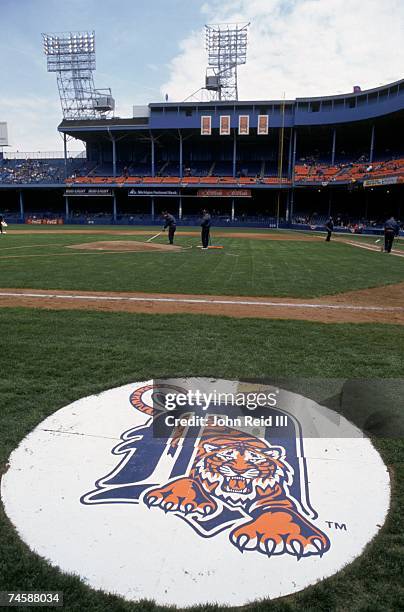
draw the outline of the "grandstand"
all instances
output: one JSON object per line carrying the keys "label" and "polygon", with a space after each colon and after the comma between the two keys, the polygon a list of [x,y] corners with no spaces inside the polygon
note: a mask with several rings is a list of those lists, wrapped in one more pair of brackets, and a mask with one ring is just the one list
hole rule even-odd
{"label": "grandstand", "polygon": [[[159,214],[163,208],[169,208],[185,223],[194,221],[201,207],[207,204],[215,213],[219,224],[279,226],[285,225],[314,226],[330,214],[340,219],[343,227],[377,228],[389,213],[402,218],[401,202],[404,186],[404,150],[400,136],[404,126],[404,80],[374,89],[343,95],[280,101],[236,101],[214,100],[209,102],[151,103],[140,116],[121,118],[64,119],[57,128],[64,139],[73,138],[84,144],[86,154],[73,159],[67,156],[32,159],[25,154],[18,158],[5,152],[0,160],[0,187],[2,195],[2,212],[14,221],[53,216],[66,222],[87,223],[160,223]],[[230,135],[220,135],[220,121],[223,116],[230,117]],[[267,117],[269,130],[259,134],[259,116]],[[210,134],[201,134],[202,118],[209,118]],[[247,133],[240,133],[240,118],[247,118]]]}

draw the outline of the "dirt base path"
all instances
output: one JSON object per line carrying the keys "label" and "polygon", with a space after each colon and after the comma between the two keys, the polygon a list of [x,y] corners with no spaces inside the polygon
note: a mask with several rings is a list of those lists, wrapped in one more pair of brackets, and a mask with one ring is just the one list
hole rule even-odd
{"label": "dirt base path", "polygon": [[[337,238],[336,241],[342,243],[352,246],[370,251],[377,252],[382,252],[382,246],[384,243],[384,238],[381,239],[379,244],[362,243],[358,241],[349,240]],[[390,254],[396,256],[400,257],[404,257],[404,252],[393,248]],[[385,256],[389,254],[384,253]]]}
{"label": "dirt base path", "polygon": [[170,294],[120,293],[23,289],[0,289],[0,307],[24,307],[50,309],[99,310],[113,312],[124,312],[158,314],[184,313],[218,315],[240,318],[292,319],[330,323],[384,323],[404,325],[404,283],[394,285],[345,293],[334,296],[325,296],[315,299],[289,299],[271,298]]}

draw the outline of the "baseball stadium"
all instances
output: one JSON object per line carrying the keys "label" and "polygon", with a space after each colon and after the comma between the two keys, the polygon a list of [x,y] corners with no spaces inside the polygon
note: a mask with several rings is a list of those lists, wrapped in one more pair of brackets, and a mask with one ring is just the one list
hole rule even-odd
{"label": "baseball stadium", "polygon": [[0,449],[0,605],[64,607],[68,611],[266,610],[273,611],[394,611],[403,609],[404,457],[403,375],[404,353],[404,79],[335,95],[266,99],[239,99],[238,71],[248,71],[247,46],[253,30],[247,22],[204,26],[207,66],[202,88],[180,101],[165,100],[132,107],[131,116],[117,117],[111,89],[95,89],[95,34],[92,30],[43,33],[38,35],[38,59],[60,98],[61,122],[52,126],[64,144],[61,153],[9,151],[7,116],[0,125],[0,382],[1,394]]}

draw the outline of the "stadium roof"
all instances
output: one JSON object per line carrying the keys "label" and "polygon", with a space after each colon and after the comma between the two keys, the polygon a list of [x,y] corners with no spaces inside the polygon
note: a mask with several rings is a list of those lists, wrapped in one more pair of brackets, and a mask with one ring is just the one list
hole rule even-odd
{"label": "stadium roof", "polygon": [[[404,108],[404,79],[389,84],[371,89],[344,94],[299,98],[292,100],[260,100],[224,101],[214,100],[202,102],[154,102],[145,107],[144,115],[130,118],[122,118],[75,120],[63,120],[58,127],[59,131],[86,138],[97,132],[118,132],[160,129],[198,129],[199,114],[210,111],[227,108],[229,113],[235,117],[242,112],[253,114],[268,113],[271,117],[271,126],[275,128],[280,126],[283,105],[287,116],[285,127],[304,125],[323,125],[349,123],[379,118],[403,112]],[[195,111],[194,116],[190,117],[189,110]]]}

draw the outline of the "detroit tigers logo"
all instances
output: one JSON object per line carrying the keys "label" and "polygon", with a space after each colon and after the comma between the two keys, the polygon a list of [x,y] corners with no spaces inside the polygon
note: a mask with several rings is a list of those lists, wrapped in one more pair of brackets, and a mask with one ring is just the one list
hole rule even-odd
{"label": "detroit tigers logo", "polygon": [[[330,547],[329,538],[313,523],[318,516],[310,505],[307,472],[299,424],[291,416],[289,432],[266,431],[262,438],[234,428],[214,425],[212,419],[208,417],[206,427],[173,427],[165,436],[157,437],[153,435],[153,425],[165,416],[161,399],[166,390],[148,385],[135,390],[130,397],[131,405],[147,417],[146,423],[123,433],[121,442],[111,451],[122,459],[113,472],[96,482],[96,488],[81,498],[83,504],[118,503],[144,504],[153,512],[171,513],[188,523],[201,537],[211,537],[224,530],[228,530],[230,543],[242,552],[255,551],[269,557],[288,553],[298,559],[315,555],[321,557]],[[275,408],[265,408],[265,413],[282,414],[286,413]],[[183,410],[184,417],[191,415],[190,407]],[[218,406],[219,415],[225,409]]]}

